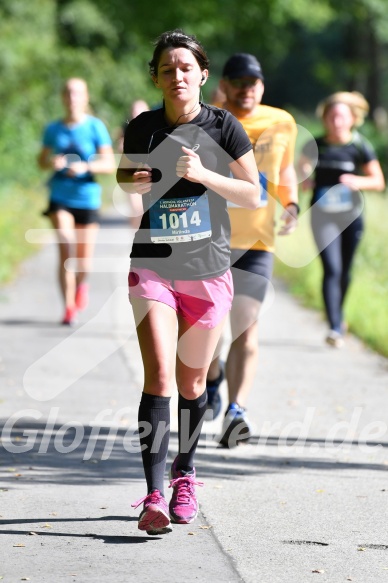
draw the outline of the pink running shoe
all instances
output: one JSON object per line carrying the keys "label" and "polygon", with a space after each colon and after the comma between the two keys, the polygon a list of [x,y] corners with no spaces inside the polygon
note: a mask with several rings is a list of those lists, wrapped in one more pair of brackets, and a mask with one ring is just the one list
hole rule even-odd
{"label": "pink running shoe", "polygon": [[169,487],[173,487],[173,494],[169,506],[170,516],[173,522],[183,524],[191,523],[196,517],[198,513],[198,504],[195,493],[195,486],[203,486],[203,482],[196,481],[196,472],[194,467],[191,471],[176,470],[176,458],[172,465],[170,473],[170,483]]}
{"label": "pink running shoe", "polygon": [[73,326],[76,322],[76,317],[77,311],[76,307],[71,308],[67,307],[69,308],[66,308],[64,316],[62,321],[62,325]]}
{"label": "pink running shoe", "polygon": [[85,310],[89,302],[89,288],[88,284],[84,283],[81,283],[81,284],[77,286],[76,291],[75,301],[76,307],[80,310]]}
{"label": "pink running shoe", "polygon": [[139,516],[138,529],[147,531],[148,534],[164,534],[168,531],[167,527],[169,526],[170,522],[167,503],[164,497],[159,490],[154,490],[154,491],[132,504],[132,507],[137,508],[140,504],[144,502],[143,509]]}

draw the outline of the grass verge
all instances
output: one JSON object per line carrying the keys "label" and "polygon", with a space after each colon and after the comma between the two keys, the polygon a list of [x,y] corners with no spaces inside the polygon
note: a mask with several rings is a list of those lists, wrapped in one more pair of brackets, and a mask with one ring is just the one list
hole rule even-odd
{"label": "grass verge", "polygon": [[9,185],[2,188],[0,192],[0,243],[2,251],[2,259],[0,265],[0,284],[3,284],[11,280],[17,272],[17,268],[21,261],[37,251],[37,246],[26,241],[25,234],[28,229],[48,227],[48,220],[41,215],[46,203],[45,197],[38,187],[23,188],[19,185]]}

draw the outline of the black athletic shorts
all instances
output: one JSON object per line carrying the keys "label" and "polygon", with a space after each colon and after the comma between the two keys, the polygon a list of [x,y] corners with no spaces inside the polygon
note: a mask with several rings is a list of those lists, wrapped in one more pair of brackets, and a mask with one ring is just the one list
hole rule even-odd
{"label": "black athletic shorts", "polygon": [[42,214],[45,216],[48,216],[52,213],[60,210],[64,210],[70,213],[74,218],[75,224],[84,225],[95,223],[99,223],[99,214],[98,209],[84,209],[67,207],[67,206],[50,201],[49,206]]}
{"label": "black athletic shorts", "polygon": [[231,270],[233,277],[234,291],[234,295],[247,295],[263,303],[268,284],[272,277],[273,267],[273,253],[262,250],[251,250],[245,251],[238,249],[231,249]]}

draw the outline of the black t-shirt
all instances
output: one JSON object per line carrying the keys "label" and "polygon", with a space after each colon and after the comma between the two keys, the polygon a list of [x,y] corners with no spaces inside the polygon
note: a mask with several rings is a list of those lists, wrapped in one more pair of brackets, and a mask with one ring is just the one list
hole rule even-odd
{"label": "black t-shirt", "polygon": [[[315,204],[320,198],[320,194],[328,188],[338,185],[340,176],[347,173],[361,175],[363,165],[377,158],[372,146],[368,140],[355,131],[352,140],[346,144],[334,144],[328,143],[324,137],[319,137],[307,143],[303,149],[303,154],[311,160],[315,159],[317,146],[318,150],[318,159],[314,177],[315,183],[311,205]],[[360,201],[359,192],[352,192],[353,207],[356,207]]]}
{"label": "black t-shirt", "polygon": [[228,111],[202,104],[200,113],[189,123],[176,126],[168,126],[162,109],[142,113],[129,123],[124,136],[124,152],[131,161],[147,164],[152,168],[152,191],[142,196],[144,211],[140,227],[136,234],[131,254],[131,266],[151,269],[166,279],[192,280],[213,278],[224,274],[230,265],[230,223],[225,199],[201,184],[189,181],[176,175],[176,164],[179,157],[183,155],[182,146],[193,149],[199,156],[204,167],[225,176],[230,176],[229,163],[239,158],[253,148],[240,122]]}

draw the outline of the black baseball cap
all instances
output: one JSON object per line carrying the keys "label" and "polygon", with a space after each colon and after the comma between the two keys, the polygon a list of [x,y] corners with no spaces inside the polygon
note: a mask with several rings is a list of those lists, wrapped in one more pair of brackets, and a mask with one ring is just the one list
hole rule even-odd
{"label": "black baseball cap", "polygon": [[262,69],[260,64],[254,55],[243,53],[236,53],[228,59],[223,68],[223,77],[234,79],[249,76],[264,80]]}

